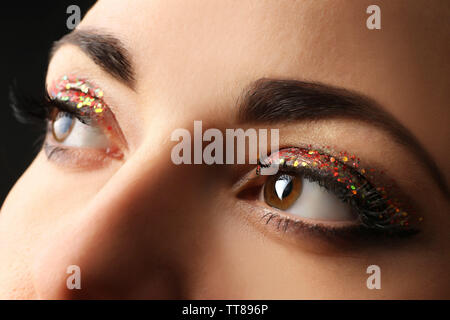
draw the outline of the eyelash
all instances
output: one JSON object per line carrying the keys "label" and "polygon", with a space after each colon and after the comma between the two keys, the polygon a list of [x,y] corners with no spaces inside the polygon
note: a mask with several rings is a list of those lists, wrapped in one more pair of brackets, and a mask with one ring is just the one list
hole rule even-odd
{"label": "eyelash", "polygon": [[[293,225],[298,229],[330,236],[344,236],[353,235],[376,236],[384,235],[393,236],[410,236],[416,234],[419,230],[409,226],[409,215],[388,199],[382,188],[377,188],[357,169],[359,161],[354,157],[350,157],[354,160],[353,166],[344,163],[338,158],[315,150],[302,148],[286,148],[259,162],[256,172],[258,176],[262,167],[270,166],[275,155],[279,157],[279,173],[286,173],[301,176],[310,181],[317,183],[333,194],[339,199],[350,206],[358,215],[361,224],[342,227],[331,227],[317,224],[313,225],[274,211],[263,214],[262,219],[267,224],[274,222],[278,230],[287,231],[289,224]],[[348,161],[349,157],[343,156],[342,158]],[[329,163],[334,163],[331,169]]]}
{"label": "eyelash", "polygon": [[10,104],[13,111],[13,114],[18,121],[24,124],[33,125],[37,126],[41,128],[46,128],[48,121],[52,120],[52,115],[55,110],[67,112],[76,117],[81,121],[86,121],[85,117],[83,117],[70,106],[71,105],[57,99],[52,99],[46,91],[41,97],[37,98],[33,96],[25,94],[18,89],[16,85],[10,88]]}
{"label": "eyelash", "polygon": [[[9,96],[10,104],[13,114],[17,121],[28,126],[36,129],[37,133],[35,144],[38,149],[41,149],[47,135],[48,127],[48,123],[51,119],[52,112],[58,107],[46,91],[42,96],[37,97],[27,94],[20,90],[17,85],[10,86]],[[68,106],[58,106],[68,110]]]}

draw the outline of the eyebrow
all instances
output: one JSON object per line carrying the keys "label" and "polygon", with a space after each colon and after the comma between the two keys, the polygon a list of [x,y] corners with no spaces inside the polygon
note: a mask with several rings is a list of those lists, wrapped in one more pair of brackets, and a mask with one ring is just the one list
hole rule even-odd
{"label": "eyebrow", "polygon": [[106,72],[133,89],[135,84],[135,75],[129,53],[120,40],[111,34],[92,29],[77,30],[65,35],[58,41],[54,42],[53,46],[50,52],[50,60],[59,48],[66,44],[71,44],[78,47],[99,66]]}
{"label": "eyebrow", "polygon": [[295,80],[284,80],[263,78],[253,82],[239,99],[238,121],[242,123],[264,123],[293,122],[305,120],[315,120],[339,118],[346,118],[360,120],[382,129],[390,134],[396,142],[408,148],[425,167],[444,195],[449,196],[448,187],[435,161],[423,147],[414,135],[391,115],[384,110],[377,102],[368,97],[348,90],[327,85],[316,82],[307,82]]}

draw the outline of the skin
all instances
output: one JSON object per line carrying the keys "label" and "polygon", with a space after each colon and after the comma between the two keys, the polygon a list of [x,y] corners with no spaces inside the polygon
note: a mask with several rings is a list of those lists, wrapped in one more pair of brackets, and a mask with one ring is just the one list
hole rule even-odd
{"label": "skin", "polygon": [[[372,1],[163,1],[99,1],[87,14],[78,28],[94,27],[106,30],[119,38],[130,52],[136,71],[136,87],[134,91],[104,72],[76,47],[65,44],[50,61],[47,79],[48,84],[64,74],[82,74],[100,86],[130,146],[123,160],[112,160],[103,166],[76,168],[47,160],[45,153],[40,153],[11,191],[0,212],[0,297],[26,299],[118,298],[309,299],[383,299],[450,298],[450,239],[448,235],[450,220],[448,200],[411,153],[379,129],[357,121],[340,119],[272,125],[280,130],[280,145],[321,144],[348,151],[384,169],[417,204],[418,214],[424,217],[420,234],[407,239],[368,244],[340,244],[302,234],[297,237],[279,232],[258,222],[256,205],[237,198],[234,187],[239,177],[252,169],[237,166],[173,165],[170,159],[171,147],[170,135],[177,127],[192,130],[194,120],[202,120],[204,128],[234,128],[243,126],[236,123],[236,100],[247,85],[262,77],[316,81],[360,92],[374,99],[414,134],[434,159],[449,184],[449,130],[450,72],[448,39],[450,7],[446,1],[377,1],[382,11],[382,30],[369,31],[366,27],[366,9]],[[82,290],[67,290],[68,265],[79,265],[82,273]],[[366,285],[368,265],[380,265],[382,290],[369,290]]]}

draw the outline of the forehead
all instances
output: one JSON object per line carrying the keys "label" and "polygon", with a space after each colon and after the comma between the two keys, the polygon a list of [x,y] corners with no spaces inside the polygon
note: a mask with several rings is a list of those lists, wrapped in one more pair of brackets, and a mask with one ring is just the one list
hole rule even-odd
{"label": "forehead", "polygon": [[[392,77],[391,67],[411,75],[418,74],[431,67],[431,57],[436,58],[435,49],[442,51],[444,47],[436,48],[440,34],[443,41],[448,34],[440,30],[439,16],[445,17],[437,4],[434,9],[427,4],[427,11],[434,13],[432,25],[423,10],[425,3],[421,1],[412,2],[404,1],[381,1],[382,19],[382,30],[375,31],[366,29],[367,8],[372,2],[359,0],[341,1],[247,0],[239,1],[207,1],[201,0],[179,1],[170,0],[132,1],[109,0],[98,2],[82,22],[82,26],[94,26],[111,30],[124,41],[132,53],[140,79],[159,79],[160,84],[167,80],[173,87],[178,81],[189,87],[187,80],[194,84],[196,80],[201,81],[205,78],[221,82],[221,87],[228,82],[245,82],[262,76],[287,77],[316,80],[371,92],[375,81]],[[410,59],[423,58],[421,65],[411,70]]]}
{"label": "forehead", "polygon": [[261,77],[288,78],[321,82],[357,91],[375,99],[416,134],[421,142],[433,151],[446,144],[444,135],[435,133],[436,124],[445,127],[446,118],[439,116],[450,96],[447,89],[450,85],[450,65],[448,61],[448,16],[450,7],[443,2],[409,1],[378,1],[381,11],[381,30],[367,30],[367,8],[373,2],[364,0],[332,1],[279,1],[275,0],[207,1],[195,0],[131,1],[110,0],[98,2],[86,16],[81,25],[105,29],[117,35],[130,51],[137,71],[138,91],[154,100],[172,98],[179,108],[187,108],[195,117],[195,112],[204,112],[206,104],[209,108],[230,108],[245,85]]}

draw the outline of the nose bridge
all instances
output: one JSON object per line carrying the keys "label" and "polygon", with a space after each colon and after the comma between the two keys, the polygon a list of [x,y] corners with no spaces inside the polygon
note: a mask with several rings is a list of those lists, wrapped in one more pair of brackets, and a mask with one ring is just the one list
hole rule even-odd
{"label": "nose bridge", "polygon": [[[200,168],[191,166],[187,167],[175,166],[170,160],[170,151],[168,146],[159,152],[160,156],[146,157],[138,151],[135,156],[129,158],[100,191],[87,204],[81,212],[74,212],[62,220],[56,232],[48,235],[45,243],[51,243],[42,248],[37,256],[33,267],[34,284],[39,296],[43,298],[128,298],[178,298],[181,291],[180,275],[183,271],[183,266],[179,263],[178,252],[186,249],[189,244],[183,231],[189,229],[184,227],[189,221],[188,214],[198,208],[195,185],[191,177],[196,176],[198,182]],[[67,279],[71,276],[67,270],[72,265],[79,266],[81,273],[81,289],[67,289]]]}

